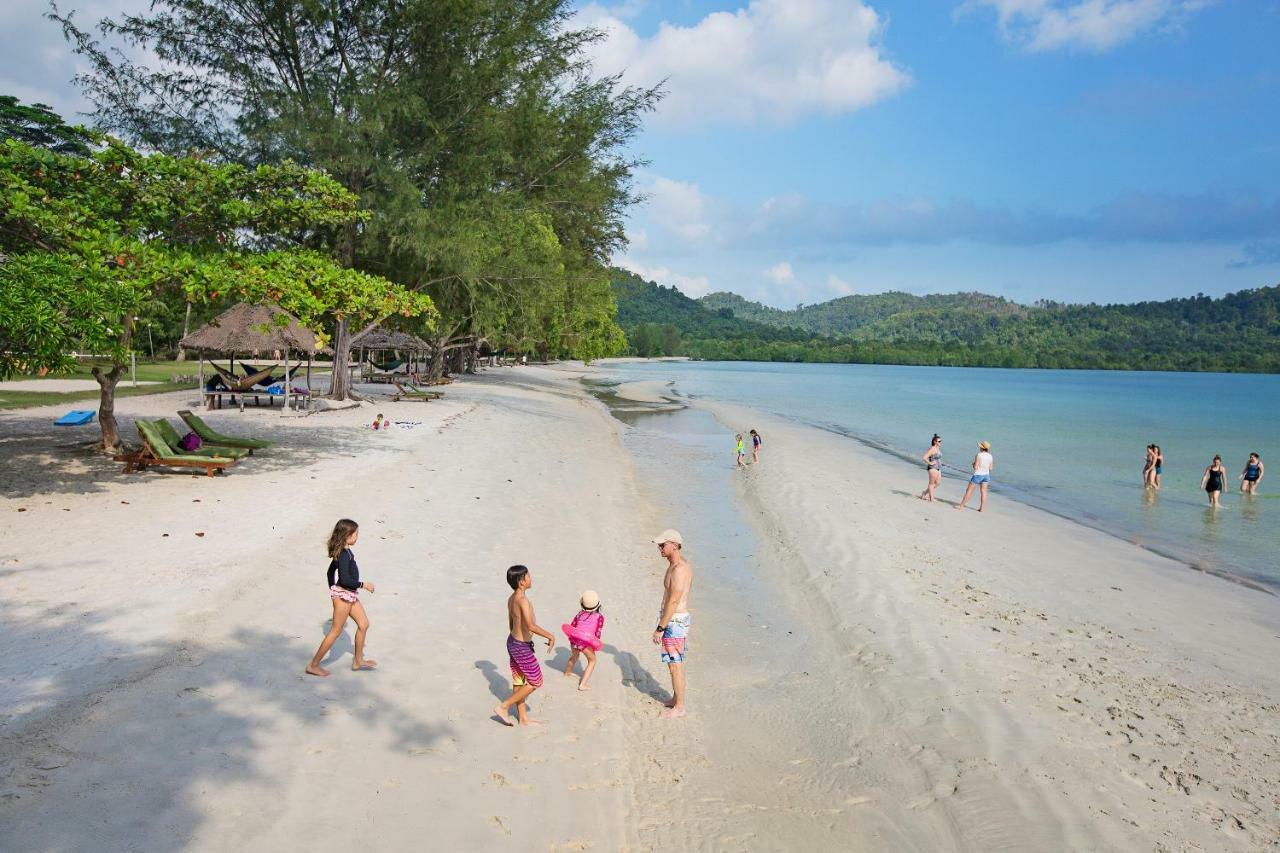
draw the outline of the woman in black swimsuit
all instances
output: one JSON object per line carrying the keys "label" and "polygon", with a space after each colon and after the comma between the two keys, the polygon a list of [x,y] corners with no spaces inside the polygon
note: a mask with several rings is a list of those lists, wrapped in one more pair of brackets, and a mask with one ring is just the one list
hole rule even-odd
{"label": "woman in black swimsuit", "polygon": [[1208,495],[1210,507],[1216,508],[1220,506],[1219,499],[1224,486],[1225,478],[1225,468],[1219,455],[1215,455],[1211,465],[1205,469],[1201,485]]}
{"label": "woman in black swimsuit", "polygon": [[1264,475],[1264,467],[1257,452],[1250,453],[1247,463],[1240,475],[1241,485],[1241,492],[1247,494],[1256,494],[1257,486]]}
{"label": "woman in black swimsuit", "polygon": [[941,461],[942,455],[940,446],[942,441],[940,435],[934,434],[929,448],[921,457],[926,463],[928,478],[928,484],[925,490],[920,494],[919,498],[931,502],[935,501],[935,492],[941,480]]}

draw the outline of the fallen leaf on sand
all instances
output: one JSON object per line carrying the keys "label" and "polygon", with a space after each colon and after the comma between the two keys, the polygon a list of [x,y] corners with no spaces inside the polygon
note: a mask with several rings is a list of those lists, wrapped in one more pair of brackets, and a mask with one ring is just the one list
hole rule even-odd
{"label": "fallen leaf on sand", "polygon": [[131,502],[123,500],[122,499],[121,504],[126,505],[127,505]]}
{"label": "fallen leaf on sand", "polygon": [[206,534],[203,532],[197,532],[194,534],[198,537],[202,537]]}
{"label": "fallen leaf on sand", "polygon": [[28,510],[24,507],[17,508],[17,512],[25,512]]}

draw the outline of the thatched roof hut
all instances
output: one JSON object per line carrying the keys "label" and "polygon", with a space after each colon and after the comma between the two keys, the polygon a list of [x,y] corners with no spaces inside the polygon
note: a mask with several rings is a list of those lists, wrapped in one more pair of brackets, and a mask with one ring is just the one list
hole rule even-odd
{"label": "thatched roof hut", "polygon": [[420,352],[427,351],[431,348],[430,344],[424,340],[411,334],[395,330],[378,327],[359,338],[355,345],[363,350],[390,350],[406,352],[416,351]]}
{"label": "thatched roof hut", "polygon": [[[302,325],[298,319],[278,306],[270,303],[253,305],[241,302],[224,312],[200,329],[181,339],[179,346],[184,349],[231,354],[258,356],[276,351],[305,353],[311,356],[320,351],[314,333]],[[285,326],[279,326],[277,318],[282,316],[288,320]]]}

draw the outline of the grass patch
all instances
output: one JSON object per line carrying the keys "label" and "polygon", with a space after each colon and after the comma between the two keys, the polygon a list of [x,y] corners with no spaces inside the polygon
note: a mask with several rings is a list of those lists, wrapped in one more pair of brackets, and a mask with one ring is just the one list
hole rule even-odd
{"label": "grass patch", "polygon": [[[100,397],[99,391],[94,389],[84,391],[64,392],[0,391],[0,410],[5,410],[86,401],[92,401],[95,405],[81,408],[97,408],[96,404]],[[147,395],[182,390],[196,391],[189,382],[180,384],[165,382],[159,384],[134,387],[124,382],[117,387],[116,395],[117,399],[127,397]],[[82,378],[78,376],[73,377],[61,376],[57,378]],[[139,380],[143,379],[139,370]]]}

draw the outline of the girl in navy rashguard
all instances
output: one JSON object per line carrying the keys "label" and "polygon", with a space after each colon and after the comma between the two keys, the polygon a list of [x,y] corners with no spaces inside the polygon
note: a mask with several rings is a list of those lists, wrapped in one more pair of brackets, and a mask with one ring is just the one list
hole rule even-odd
{"label": "girl in navy rashguard", "polygon": [[331,534],[327,548],[331,561],[326,573],[333,610],[332,625],[305,671],[309,674],[324,677],[331,673],[319,665],[341,634],[348,618],[354,619],[357,626],[354,645],[353,670],[374,669],[378,662],[362,656],[369,623],[364,607],[359,598],[360,590],[375,592],[374,583],[360,580],[359,569],[351,548],[358,540],[359,532],[358,523],[349,519],[340,519]]}

